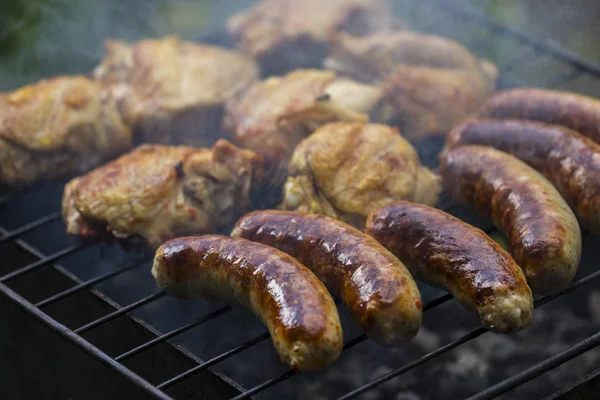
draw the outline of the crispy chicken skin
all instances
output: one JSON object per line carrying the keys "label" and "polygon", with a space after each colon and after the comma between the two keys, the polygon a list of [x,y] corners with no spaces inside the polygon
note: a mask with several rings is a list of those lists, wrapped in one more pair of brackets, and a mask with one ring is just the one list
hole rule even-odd
{"label": "crispy chicken skin", "polygon": [[250,149],[264,156],[267,163],[277,171],[287,165],[296,145],[315,130],[328,122],[341,121],[367,121],[369,116],[363,112],[379,104],[382,94],[379,89],[347,80],[337,80],[334,71],[308,70],[295,70],[282,77],[272,77],[256,83],[241,96],[228,103],[224,124],[239,145]]}
{"label": "crispy chicken skin", "polygon": [[0,183],[12,185],[24,184],[46,178],[56,178],[71,174],[85,172],[105,160],[129,149],[132,145],[132,132],[123,124],[114,102],[102,92],[99,84],[82,76],[57,77],[25,86],[10,93],[0,94]]}
{"label": "crispy chicken skin", "polygon": [[282,209],[310,213],[324,214],[362,228],[368,213],[399,200],[406,200],[433,206],[437,202],[440,189],[438,177],[431,171],[421,165],[417,152],[408,141],[403,138],[396,129],[381,124],[341,123],[326,124],[297,146],[288,169],[288,178],[284,186]]}
{"label": "crispy chicken skin", "polygon": [[383,0],[302,0],[261,0],[253,7],[233,16],[228,22],[228,30],[236,40],[238,48],[243,52],[257,59],[260,64],[264,75],[280,74],[291,69],[317,67],[328,53],[331,43],[340,32],[348,32],[359,35],[367,34],[374,31],[387,31],[404,27],[404,23],[395,19],[387,3]]}
{"label": "crispy chicken skin", "polygon": [[216,230],[228,224],[248,209],[251,184],[260,177],[262,170],[261,158],[251,151],[239,149],[224,140],[219,140],[213,148],[200,149],[184,146],[143,145],[114,161],[68,183],[65,189],[62,210],[68,233],[85,238],[98,238],[108,234],[120,239],[142,239],[154,249],[167,240],[180,235],[199,234]]}
{"label": "crispy chicken skin", "polygon": [[250,58],[232,51],[212,46],[183,41],[173,35],[162,39],[141,41],[130,45],[123,42],[112,40],[106,42],[106,57],[94,71],[94,75],[118,101],[119,107],[127,124],[132,127],[143,142],[201,145],[212,144],[217,139],[224,103],[228,99],[246,88],[258,78],[258,67]]}
{"label": "crispy chicken skin", "polygon": [[485,60],[479,60],[463,46],[451,40],[437,36],[405,31],[399,31],[392,33],[376,33],[361,37],[348,34],[339,34],[332,48],[332,53],[324,62],[325,67],[361,82],[379,86],[383,92],[388,108],[396,110],[393,114],[386,114],[387,120],[373,119],[382,122],[392,122],[399,125],[404,135],[412,139],[425,135],[445,133],[456,122],[477,111],[486,95],[495,88],[497,73],[496,66]]}

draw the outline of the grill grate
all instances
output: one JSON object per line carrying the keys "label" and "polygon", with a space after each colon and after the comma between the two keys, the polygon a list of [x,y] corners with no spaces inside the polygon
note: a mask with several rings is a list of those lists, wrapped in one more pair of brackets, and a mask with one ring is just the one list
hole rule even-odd
{"label": "grill grate", "polygon": [[[59,220],[61,213],[54,211],[11,230],[0,227],[0,246],[14,243],[38,259],[0,276],[0,292],[16,302],[29,313],[37,317],[65,339],[74,343],[103,363],[120,374],[154,398],[170,399],[163,391],[225,360],[268,340],[268,333],[264,332],[239,345],[183,371],[160,383],[153,385],[121,364],[126,360],[201,325],[232,312],[232,308],[227,306],[216,309],[182,326],[169,330],[112,358],[80,336],[85,333],[92,331],[99,326],[163,298],[164,292],[153,293],[74,329],[70,329],[54,320],[41,310],[86,289],[91,289],[125,273],[148,265],[152,255],[144,254],[112,271],[103,273],[85,280],[76,279],[75,285],[32,304],[6,285],[9,281],[49,266],[72,255],[86,251],[96,245],[78,243],[68,245],[61,250],[44,255],[21,239]],[[424,5],[414,2],[420,10],[413,10],[420,15],[414,18],[420,30],[450,36],[444,29],[449,25],[454,26],[456,20],[483,30],[481,35],[457,39],[482,56],[492,42],[506,40],[518,49],[498,65],[502,71],[501,86],[508,87],[521,86],[528,81],[526,68],[544,57],[561,65],[560,72],[545,78],[543,82],[536,82],[536,86],[559,89],[585,75],[600,79],[600,66],[582,58],[550,42],[537,39],[517,30],[502,24],[472,9],[465,7],[466,2],[436,0]],[[494,398],[595,347],[600,345],[600,332],[474,395],[472,399],[489,399]],[[355,398],[486,333],[486,329],[478,328],[432,351],[341,396],[338,400]],[[242,390],[232,399],[239,400],[248,398],[284,381],[295,375],[294,371],[288,370],[246,390]],[[578,280],[569,288],[557,295],[544,297],[536,301],[535,308],[549,303],[558,297],[566,295],[600,278],[600,270]],[[424,311],[428,311],[451,300],[451,295],[443,295],[425,304]],[[344,352],[367,340],[365,336],[361,334],[348,341],[344,347]],[[20,201],[22,197],[8,195],[0,197],[0,208]],[[435,152],[421,153],[424,163],[435,163]],[[460,207],[450,203],[444,209],[452,211]],[[416,145],[423,151],[423,146]]]}

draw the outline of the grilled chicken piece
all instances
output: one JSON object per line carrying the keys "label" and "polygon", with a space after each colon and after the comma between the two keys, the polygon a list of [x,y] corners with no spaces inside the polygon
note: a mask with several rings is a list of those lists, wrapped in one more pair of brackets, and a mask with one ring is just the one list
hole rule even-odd
{"label": "grilled chicken piece", "polygon": [[390,119],[372,119],[384,122],[392,122],[400,126],[404,135],[410,138],[433,134],[444,134],[457,122],[477,111],[484,97],[496,88],[497,70],[493,64],[485,60],[479,60],[463,46],[451,40],[441,37],[410,32],[401,31],[393,33],[377,33],[367,36],[361,37],[344,34],[339,35],[333,47],[331,56],[325,60],[324,66],[361,82],[379,86],[384,93],[384,102],[387,108],[397,111],[391,115],[384,115]]}
{"label": "grilled chicken piece", "polygon": [[260,177],[262,169],[261,158],[251,151],[239,149],[224,140],[219,140],[213,148],[201,149],[184,146],[143,145],[114,161],[68,183],[64,193],[62,210],[68,233],[85,238],[99,238],[111,235],[118,239],[129,239],[134,242],[141,239],[154,249],[167,240],[181,235],[200,234],[217,230],[232,222],[248,209],[251,184]]}
{"label": "grilled chicken piece", "polygon": [[473,70],[481,68],[488,80],[493,81],[497,73],[492,65],[487,61],[478,59],[467,49],[458,42],[439,36],[406,31],[400,31],[392,33],[376,33],[366,36],[357,36],[344,33],[340,34],[332,47],[332,54],[324,61],[325,67],[345,73],[360,81],[369,82],[379,80],[393,72],[397,65],[419,66],[455,70]]}
{"label": "grilled chicken piece", "polygon": [[347,32],[358,35],[362,35],[377,31],[386,31],[403,28],[404,24],[394,18],[388,5],[384,0],[261,0],[255,6],[232,17],[228,23],[228,29],[236,41],[241,51],[257,59],[265,76],[280,74],[293,69],[318,67],[329,52],[331,43],[340,32]]}
{"label": "grilled chicken piece", "polygon": [[366,216],[374,210],[401,200],[406,200],[433,206],[437,202],[440,191],[439,178],[431,171],[421,165],[417,152],[408,141],[403,138],[395,128],[379,124],[349,123],[338,122],[325,125],[298,145],[292,157],[288,170],[288,178],[284,186],[282,209],[308,213],[318,213],[330,216],[351,224],[359,228],[364,228]]}
{"label": "grilled chicken piece", "polygon": [[43,80],[10,93],[0,94],[0,183],[11,185],[24,184],[47,178],[56,178],[89,170],[109,158],[132,148],[132,133],[122,121],[114,102],[103,93],[99,84],[81,76],[72,76]]}
{"label": "grilled chicken piece", "polygon": [[199,145],[213,144],[218,137],[224,102],[246,88],[258,78],[258,67],[250,58],[235,52],[212,46],[183,41],[172,35],[162,39],[141,41],[130,45],[119,41],[107,41],[105,45],[107,54],[104,60],[94,71],[94,75],[118,101],[119,107],[124,119],[134,130],[141,142]]}
{"label": "grilled chicken piece", "polygon": [[395,71],[380,85],[384,92],[385,103],[388,107],[397,111],[391,122],[400,127],[408,139],[417,139],[421,137],[436,135],[445,136],[454,125],[460,121],[477,112],[485,96],[490,92],[485,84],[478,80],[472,71],[462,70],[449,70],[425,67],[398,66]]}
{"label": "grilled chicken piece", "polygon": [[296,70],[282,77],[272,77],[257,83],[247,90],[244,95],[231,101],[228,105],[224,124],[234,137],[237,143],[264,156],[271,170],[268,176],[272,178],[287,166],[296,144],[326,123],[337,121],[368,121],[368,115],[364,113],[379,106],[383,94],[378,88],[347,80],[336,80],[336,74],[331,71],[309,70]]}

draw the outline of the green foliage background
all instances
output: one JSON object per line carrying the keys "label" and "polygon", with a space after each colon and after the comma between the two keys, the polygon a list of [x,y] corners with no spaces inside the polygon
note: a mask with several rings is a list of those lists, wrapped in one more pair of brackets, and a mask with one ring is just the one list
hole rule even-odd
{"label": "green foliage background", "polygon": [[[0,90],[9,90],[40,78],[60,74],[87,73],[103,55],[103,40],[110,37],[131,40],[174,33],[187,37],[199,36],[203,31],[222,25],[227,15],[234,9],[240,9],[250,4],[252,0],[0,0]],[[462,0],[471,3],[487,14],[539,36],[553,39],[595,61],[600,61],[600,46],[596,38],[600,35],[600,2],[589,0]],[[482,54],[496,60],[510,56],[514,47],[499,45],[493,48],[484,49]],[[473,27],[465,28],[456,23],[455,38],[481,34]],[[389,0],[393,3],[419,2],[425,7],[431,0]]]}

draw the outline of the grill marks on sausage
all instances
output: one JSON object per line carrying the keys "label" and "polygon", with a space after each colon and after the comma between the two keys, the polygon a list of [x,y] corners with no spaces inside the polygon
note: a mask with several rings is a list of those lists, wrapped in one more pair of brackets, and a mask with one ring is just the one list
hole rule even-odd
{"label": "grill marks on sausage", "polygon": [[297,258],[314,272],[334,295],[339,295],[348,307],[365,332],[380,344],[391,346],[397,345],[413,337],[419,329],[421,318],[420,295],[414,281],[404,266],[397,258],[371,237],[344,223],[325,216],[272,210],[250,213],[241,218],[232,232],[232,236],[239,236],[277,248]]}
{"label": "grill marks on sausage", "polygon": [[249,308],[259,315],[268,327],[278,352],[283,359],[294,368],[311,369],[324,366],[335,360],[341,351],[342,335],[338,314],[333,300],[321,282],[305,267],[292,257],[276,249],[239,238],[232,238],[215,235],[198,237],[185,237],[171,240],[163,245],[157,252],[153,273],[162,287],[185,297],[196,297],[224,301]]}
{"label": "grill marks on sausage", "polygon": [[[461,304],[471,311],[479,315],[485,327],[497,332],[514,332],[527,326],[531,320],[533,303],[530,290],[523,274],[510,255],[506,252],[483,232],[444,212],[427,206],[401,201],[373,212],[368,218],[366,231],[404,262],[416,278],[430,284],[450,291]],[[484,317],[489,313],[490,317]]]}
{"label": "grill marks on sausage", "polygon": [[488,98],[484,103],[480,116],[500,119],[507,118],[526,119],[562,125],[579,132],[600,143],[600,101],[594,98],[563,91],[555,91],[540,89],[524,88],[502,91]]}
{"label": "grill marks on sausage", "polygon": [[484,145],[491,146],[515,156],[536,169],[552,182],[575,212],[583,226],[594,233],[600,233],[600,145],[575,131],[556,125],[520,120],[475,120],[460,125],[451,130],[445,147],[452,148],[467,144]]}
{"label": "grill marks on sausage", "polygon": [[502,230],[509,240],[514,258],[524,271],[533,290],[540,293],[553,293],[566,287],[571,281],[577,269],[581,252],[581,234],[575,217],[555,188],[540,174],[514,157],[489,147],[472,145],[459,147],[443,153],[440,157],[440,171],[443,177],[444,188],[457,200],[470,205],[483,214],[491,218],[495,225]]}

